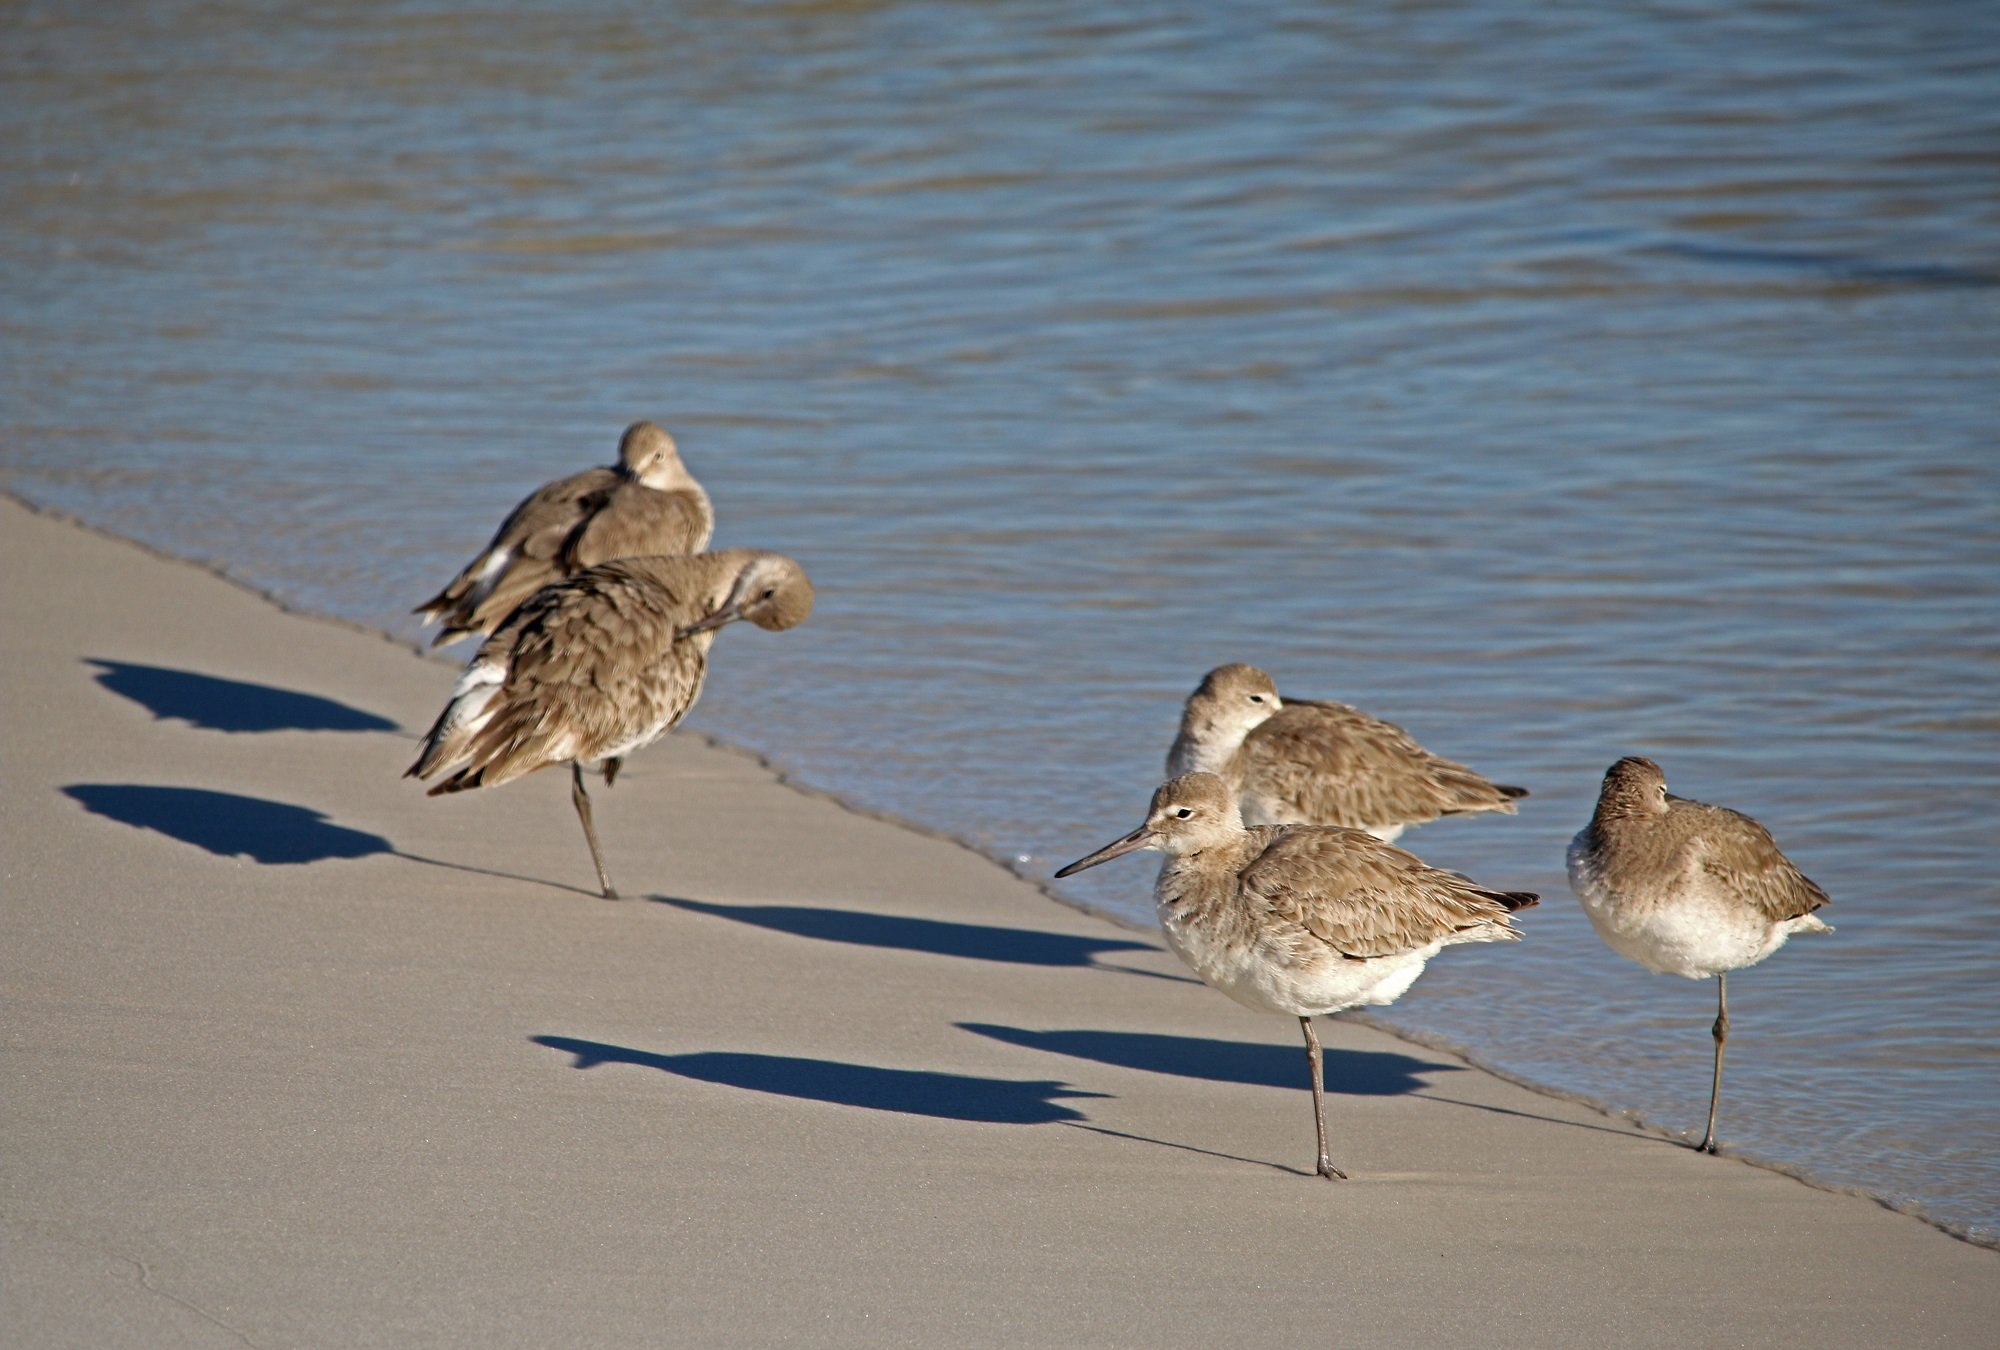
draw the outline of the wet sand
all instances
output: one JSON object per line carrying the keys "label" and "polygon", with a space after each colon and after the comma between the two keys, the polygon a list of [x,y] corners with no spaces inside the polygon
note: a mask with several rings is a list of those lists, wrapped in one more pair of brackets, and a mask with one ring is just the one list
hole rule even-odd
{"label": "wet sand", "polygon": [[[2000,1257],[1873,1203],[1683,1147],[1357,1023],[1325,1025],[1334,1156],[1353,1182],[1310,1178],[1311,1115],[1296,1030],[1195,985],[1155,940],[1060,906],[980,856],[790,788],[752,759],[682,735],[636,757],[614,788],[593,793],[609,866],[636,899],[601,901],[560,773],[441,801],[399,778],[454,669],[358,629],[295,615],[204,571],[0,501],[7,795],[0,987],[8,1054],[0,1107],[1,1340],[10,1346],[816,1344],[1870,1345],[1982,1345],[2000,1322]],[[716,680],[768,641],[810,640],[731,631],[716,645]]]}

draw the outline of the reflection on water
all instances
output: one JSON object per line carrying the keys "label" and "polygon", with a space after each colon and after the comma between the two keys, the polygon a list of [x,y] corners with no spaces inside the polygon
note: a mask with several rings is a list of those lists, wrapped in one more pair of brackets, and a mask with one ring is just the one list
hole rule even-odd
{"label": "reflection on water", "polygon": [[[1547,895],[1518,949],[1449,953],[1396,1014],[1516,1070],[1692,1127],[1701,1121],[1711,991],[1623,966],[1597,945],[1563,887],[1560,857],[1611,758],[1652,753],[1680,792],[1752,810],[1834,898],[1835,937],[1797,944],[1737,982],[1726,1138],[1993,1229],[2000,1221],[2000,982],[1994,982],[1995,564],[2000,561],[1994,280],[2000,276],[2000,8],[1684,4],[1618,18],[1487,3],[1378,6],[868,3],[453,9],[382,0],[281,16],[255,5],[15,6],[0,51],[0,452],[13,488],[172,550],[217,559],[293,601],[396,629],[530,485],[610,456],[618,427],[642,414],[666,421],[719,504],[718,543],[776,545],[808,561],[824,598],[802,640],[734,645],[696,720],[860,801],[959,832],[1037,876],[1137,821],[1187,690],[1210,664],[1250,659],[1302,694],[1347,698],[1534,795],[1517,819],[1444,822],[1407,837],[1427,858]],[[1080,899],[1144,914],[1147,867],[1080,877]]]}

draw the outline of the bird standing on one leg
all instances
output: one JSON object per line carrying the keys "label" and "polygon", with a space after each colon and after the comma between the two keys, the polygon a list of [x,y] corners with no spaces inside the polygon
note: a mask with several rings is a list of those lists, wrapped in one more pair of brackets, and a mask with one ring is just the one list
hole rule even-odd
{"label": "bird standing on one leg", "polygon": [[1251,1009],[1298,1017],[1306,1043],[1314,1106],[1319,1176],[1345,1178],[1329,1159],[1324,1116],[1322,1058],[1311,1017],[1362,1005],[1388,1005],[1408,989],[1431,957],[1447,944],[1517,940],[1509,915],[1538,901],[1534,894],[1489,890],[1360,831],[1338,826],[1245,826],[1229,787],[1215,774],[1194,771],[1159,787],[1141,828],[1054,873],[1059,878],[1137,850],[1154,849],[1167,854],[1154,888],[1158,914],[1170,947],[1203,981]]}
{"label": "bird standing on one leg", "polygon": [[1215,773],[1233,789],[1246,823],[1336,825],[1364,830],[1389,843],[1405,829],[1446,815],[1488,812],[1512,814],[1527,789],[1494,784],[1476,771],[1427,751],[1400,727],[1338,701],[1281,699],[1269,675],[1256,667],[1234,663],[1212,669],[1186,701],[1179,733],[1166,760],[1169,777],[1197,770]]}
{"label": "bird standing on one leg", "polygon": [[522,601],[546,585],[595,565],[622,557],[694,554],[707,547],[714,524],[708,495],[682,463],[673,439],[655,423],[641,420],[622,435],[617,466],[593,468],[543,486],[515,507],[483,550],[442,591],[413,610],[425,620],[443,624],[432,645],[442,645],[472,634],[493,632]]}
{"label": "bird standing on one leg", "polygon": [[1650,759],[1626,756],[1608,769],[1591,822],[1573,840],[1566,856],[1569,881],[1597,933],[1613,951],[1652,970],[1693,979],[1718,978],[1718,1014],[1712,1028],[1714,1063],[1707,1126],[1698,1151],[1716,1152],[1715,1126],[1728,1027],[1726,972],[1756,964],[1777,951],[1792,934],[1834,931],[1813,913],[1830,899],[1780,851],[1768,831],[1748,815],[1668,794],[1661,768]]}
{"label": "bird standing on one leg", "polygon": [[813,589],[800,564],[778,553],[733,549],[687,557],[641,557],[609,562],[542,589],[518,607],[470,661],[405,777],[446,776],[428,791],[432,796],[502,783],[565,760],[572,766],[572,794],[605,898],[618,898],[603,864],[580,767],[588,760],[614,762],[666,734],[696,702],[705,679],[707,652],[717,629],[740,618],[775,632],[803,622],[813,606]]}

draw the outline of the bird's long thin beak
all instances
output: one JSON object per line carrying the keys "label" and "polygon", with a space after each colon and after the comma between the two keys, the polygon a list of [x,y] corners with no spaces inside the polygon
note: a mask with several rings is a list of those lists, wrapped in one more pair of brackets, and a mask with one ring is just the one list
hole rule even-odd
{"label": "bird's long thin beak", "polygon": [[743,617],[740,603],[731,602],[714,612],[692,623],[679,628],[676,632],[676,640],[682,640],[695,634],[714,630]]}
{"label": "bird's long thin beak", "polygon": [[1142,826],[1136,830],[1091,854],[1060,869],[1053,874],[1057,878],[1063,878],[1085,869],[1149,846],[1155,841],[1148,826]]}

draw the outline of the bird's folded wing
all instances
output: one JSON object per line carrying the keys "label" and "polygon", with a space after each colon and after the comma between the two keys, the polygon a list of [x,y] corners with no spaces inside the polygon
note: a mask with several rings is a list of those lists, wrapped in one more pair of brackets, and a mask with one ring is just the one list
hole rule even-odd
{"label": "bird's folded wing", "polygon": [[1803,916],[1830,902],[1826,893],[1783,854],[1768,831],[1754,819],[1727,808],[1675,798],[1675,811],[1699,807],[1700,825],[1692,840],[1692,862],[1711,880],[1751,904],[1774,924]]}
{"label": "bird's folded wing", "polygon": [[1243,781],[1290,808],[1291,818],[1313,823],[1346,825],[1353,828],[1425,821],[1455,810],[1508,808],[1508,797],[1475,771],[1427,751],[1402,728],[1337,701],[1294,701],[1246,736],[1240,761]]}
{"label": "bird's folded wing", "polygon": [[569,544],[564,558],[569,572],[624,557],[689,554],[700,551],[707,544],[713,521],[701,497],[685,491],[659,491],[633,482],[618,486]]}
{"label": "bird's folded wing", "polygon": [[1415,951],[1475,925],[1505,921],[1506,908],[1461,878],[1429,867],[1415,856],[1354,830],[1294,829],[1280,832],[1262,855],[1239,875],[1244,903],[1295,924],[1308,935],[1345,956],[1360,959]]}

